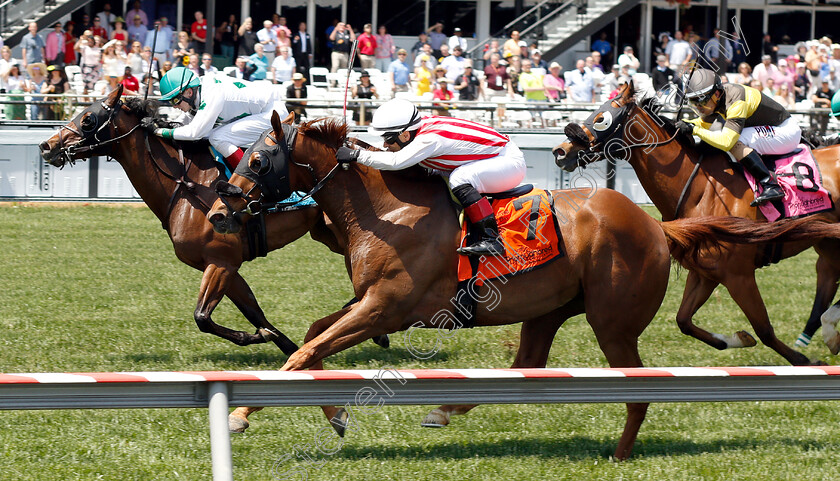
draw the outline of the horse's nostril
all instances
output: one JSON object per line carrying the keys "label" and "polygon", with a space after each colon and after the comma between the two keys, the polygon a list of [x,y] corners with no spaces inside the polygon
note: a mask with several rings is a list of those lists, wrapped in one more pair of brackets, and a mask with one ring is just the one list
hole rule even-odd
{"label": "horse's nostril", "polygon": [[212,214],[209,218],[209,220],[212,224],[216,225],[220,224],[225,220],[225,216],[223,213],[217,212]]}
{"label": "horse's nostril", "polygon": [[48,152],[52,149],[47,141],[43,141],[43,142],[39,144],[39,149],[40,147],[41,152]]}

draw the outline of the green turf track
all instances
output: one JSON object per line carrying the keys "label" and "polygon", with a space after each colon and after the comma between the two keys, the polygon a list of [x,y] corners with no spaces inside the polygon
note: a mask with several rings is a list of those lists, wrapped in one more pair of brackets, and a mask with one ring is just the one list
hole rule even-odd
{"label": "green turf track", "polygon": [[[665,403],[651,407],[630,462],[616,463],[609,460],[624,422],[624,405],[483,406],[440,430],[423,429],[418,424],[430,406],[389,407],[363,418],[337,455],[319,457],[320,467],[295,460],[283,466],[309,470],[307,479],[366,480],[476,480],[480,479],[661,480],[694,479],[819,480],[836,478],[840,445],[840,403]],[[198,331],[192,319],[200,274],[179,262],[158,222],[146,208],[93,206],[68,208],[0,206],[0,328],[0,372],[151,370],[278,369],[286,358],[272,344],[240,348]],[[198,480],[211,478],[206,410],[170,410],[50,411],[0,411],[0,480]],[[341,259],[307,238],[242,269],[271,321],[298,343],[311,322],[341,307],[352,294]],[[422,362],[411,358],[400,335],[393,336],[390,351],[367,342],[327,360],[327,368],[427,367],[508,367],[518,344],[518,325],[457,332],[434,359]],[[233,437],[235,476],[242,480],[270,480],[273,462],[310,442],[325,422],[318,408],[270,409],[254,415],[249,433]],[[719,352],[679,333],[674,322],[684,277],[674,273],[666,301],[641,340],[641,354],[647,366],[779,365],[785,362],[766,347]],[[785,342],[792,342],[804,324],[814,294],[814,253],[809,252],[758,273],[776,331]],[[557,335],[548,365],[557,367],[598,367],[606,364],[583,317],[570,319]],[[718,289],[697,316],[699,323],[723,334],[750,327],[725,290]],[[215,321],[240,329],[252,329],[227,300],[215,311]],[[818,338],[804,353],[837,364]]]}

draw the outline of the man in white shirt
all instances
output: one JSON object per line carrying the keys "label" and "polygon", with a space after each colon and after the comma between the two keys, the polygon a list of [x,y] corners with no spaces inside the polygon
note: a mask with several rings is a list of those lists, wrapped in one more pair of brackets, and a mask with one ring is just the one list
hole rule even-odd
{"label": "man in white shirt", "polygon": [[105,3],[103,6],[103,11],[96,14],[96,15],[100,20],[100,24],[107,32],[109,39],[113,30],[113,25],[115,21],[116,17],[111,11],[111,7],[109,3]]}
{"label": "man in white shirt", "polygon": [[690,44],[684,40],[683,34],[681,31],[677,30],[674,35],[674,40],[668,43],[666,47],[665,52],[669,59],[669,65],[675,72],[677,76],[681,75],[684,68],[691,56],[690,53]]}
{"label": "man in white shirt", "polygon": [[462,37],[462,32],[460,28],[456,27],[454,30],[453,35],[449,38],[448,43],[450,50],[454,51],[456,46],[460,46],[463,53],[467,50],[467,40]]}
{"label": "man in white shirt", "polygon": [[463,52],[460,46],[455,46],[453,52],[453,54],[448,56],[441,62],[441,66],[446,69],[445,77],[449,80],[451,84],[454,84],[455,80],[464,73],[466,62],[465,64],[466,59],[462,56]]}
{"label": "man in white shirt", "polygon": [[267,20],[263,22],[264,28],[258,31],[257,32],[257,39],[264,47],[264,53],[268,60],[269,65],[274,61],[277,49],[277,38],[274,26],[271,20]]}
{"label": "man in white shirt", "polygon": [[628,45],[624,47],[623,54],[619,56],[617,63],[621,66],[628,66],[629,70],[631,74],[635,74],[640,66],[640,62],[636,56],[635,58],[634,52],[632,47]]}
{"label": "man in white shirt", "polygon": [[143,45],[151,47],[154,43],[154,56],[161,64],[167,60],[171,60],[169,56],[172,49],[172,41],[174,38],[174,30],[168,23],[167,17],[161,17],[158,23],[160,27],[155,40],[155,28],[148,30]]}
{"label": "man in white shirt", "polygon": [[585,69],[585,60],[579,59],[576,64],[576,69],[566,73],[566,86],[568,99],[572,102],[585,103],[589,103],[593,102],[593,98],[594,86],[591,73]]}

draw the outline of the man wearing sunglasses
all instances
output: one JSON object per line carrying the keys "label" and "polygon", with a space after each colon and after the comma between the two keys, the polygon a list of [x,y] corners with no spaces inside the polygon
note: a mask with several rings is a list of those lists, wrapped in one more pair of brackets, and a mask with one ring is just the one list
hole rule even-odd
{"label": "man wearing sunglasses", "polygon": [[755,206],[784,198],[784,193],[762,160],[760,155],[780,155],[789,153],[797,148],[801,137],[801,131],[798,125],[780,104],[753,88],[732,83],[722,84],[719,76],[711,70],[699,68],[687,75],[685,97],[689,103],[700,116],[687,122],[680,121],[676,124],[682,134],[690,138],[695,135],[708,144],[732,154],[759,183],[762,189],[751,205]]}
{"label": "man wearing sunglasses", "polygon": [[241,146],[249,145],[256,141],[262,133],[271,127],[271,114],[276,110],[283,119],[288,115],[280,90],[262,87],[247,81],[219,75],[207,75],[200,77],[184,67],[177,67],[167,71],[160,82],[161,100],[193,116],[188,124],[172,129],[163,129],[144,119],[143,127],[161,137],[178,140],[193,140],[208,139],[212,147],[220,153],[234,169],[243,156]]}
{"label": "man wearing sunglasses", "polygon": [[522,152],[508,137],[485,125],[465,120],[448,117],[421,117],[416,107],[409,100],[393,99],[380,106],[373,115],[369,133],[382,135],[387,152],[379,152],[356,150],[341,146],[336,153],[337,160],[342,163],[355,162],[381,170],[399,170],[419,165],[437,173],[448,175],[452,192],[462,205],[469,220],[479,231],[481,238],[476,244],[458,249],[459,253],[467,255],[504,255],[505,249],[499,238],[498,226],[490,203],[481,193],[501,192],[516,187],[524,178],[526,166]]}

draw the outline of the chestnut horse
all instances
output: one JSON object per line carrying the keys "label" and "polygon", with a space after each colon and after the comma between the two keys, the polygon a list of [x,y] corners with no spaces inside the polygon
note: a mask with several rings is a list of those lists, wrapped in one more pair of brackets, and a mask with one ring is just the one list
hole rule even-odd
{"label": "chestnut horse", "polygon": [[[557,165],[569,172],[588,163],[605,158],[604,145],[616,157],[629,162],[652,201],[666,219],[706,216],[736,216],[749,219],[765,219],[760,210],[749,205],[755,196],[743,175],[735,170],[724,152],[711,148],[701,151],[692,141],[677,134],[673,121],[657,115],[657,106],[653,97],[637,103],[631,81],[616,98],[609,101],[590,117],[595,132],[577,124],[569,124],[566,129],[567,141],[554,148]],[[815,238],[806,241],[781,244],[741,245],[719,252],[706,252],[701,263],[690,265],[683,297],[676,319],[680,330],[720,350],[738,347],[750,347],[756,344],[754,337],[743,331],[727,336],[710,332],[695,325],[691,317],[707,301],[717,284],[724,285],[745,315],[761,341],[794,365],[806,365],[811,363],[807,357],[785,344],[776,336],[755,280],[754,271],[774,256],[773,262],[795,255],[812,246],[820,255],[817,263],[818,285],[817,294],[806,332],[815,333],[820,318],[834,297],[840,277],[840,240]],[[836,201],[840,196],[840,145],[813,151],[820,168],[824,185]],[[840,317],[840,307],[836,304],[823,318],[823,335],[832,352],[836,354],[840,346],[840,337],[834,327]],[[818,216],[834,224],[840,216],[836,208]],[[609,128],[609,135],[596,135],[598,130]]]}
{"label": "chestnut horse", "polygon": [[[153,114],[155,104],[144,103],[137,97],[130,97],[124,102],[120,100],[121,86],[100,103],[94,103],[40,146],[43,157],[55,166],[62,167],[77,160],[107,153],[119,161],[134,187],[167,231],[179,260],[203,272],[198,302],[193,316],[201,332],[211,333],[241,346],[272,341],[287,355],[294,353],[298,347],[267,320],[248,284],[237,271],[242,263],[254,257],[244,236],[223,235],[215,233],[206,219],[206,213],[217,197],[213,190],[220,177],[220,173],[206,147],[195,147],[188,143],[182,145],[188,150],[186,159],[180,150],[137,127],[141,118]],[[266,216],[267,251],[278,249],[311,231],[311,236],[341,254],[343,250],[326,224],[321,211],[316,205],[305,208]],[[227,296],[257,329],[255,334],[228,329],[213,322],[211,314],[223,296]]]}
{"label": "chestnut horse", "polygon": [[[457,248],[460,234],[456,211],[444,182],[436,176],[413,175],[407,172],[383,172],[356,164],[343,171],[336,163],[335,150],[346,141],[346,125],[335,120],[318,120],[302,124],[286,152],[276,147],[276,139],[287,139],[278,115],[272,117],[273,131],[254,144],[230,180],[217,186],[224,199],[216,202],[207,216],[219,232],[236,233],[246,217],[245,207],[271,198],[262,198],[285,180],[292,189],[315,192],[313,197],[335,223],[339,238],[346,241],[349,270],[359,303],[315,322],[305,336],[305,345],[288,360],[281,370],[323,369],[322,359],[375,336],[418,326],[440,328],[439,313],[448,307],[456,289]],[[567,318],[584,312],[610,367],[641,367],[637,339],[656,313],[667,289],[670,262],[669,249],[681,260],[695,259],[699,249],[719,247],[717,238],[757,242],[784,235],[812,235],[819,230],[803,222],[770,226],[735,218],[705,218],[659,223],[620,193],[603,189],[595,191],[553,191],[555,201],[565,255],[538,269],[500,281],[487,281],[475,293],[478,300],[494,299],[496,303],[478,302],[474,324],[479,327],[522,322],[521,341],[513,367],[544,367],[554,335]],[[621,460],[629,456],[647,409],[647,403],[627,404],[628,418],[614,455]],[[230,415],[231,429],[242,430],[248,426],[247,416],[260,408],[238,408]],[[442,406],[442,413],[464,413],[472,406]],[[270,178],[278,168],[283,163],[289,167],[283,177]],[[346,413],[331,408],[339,423],[346,422]],[[249,169],[258,175],[259,184],[247,179]],[[279,152],[285,152],[285,160],[277,160]]]}

